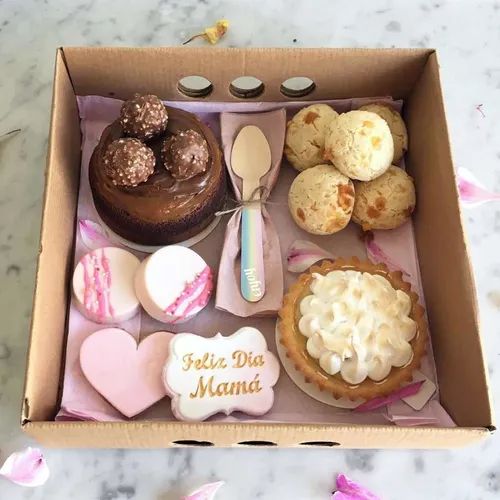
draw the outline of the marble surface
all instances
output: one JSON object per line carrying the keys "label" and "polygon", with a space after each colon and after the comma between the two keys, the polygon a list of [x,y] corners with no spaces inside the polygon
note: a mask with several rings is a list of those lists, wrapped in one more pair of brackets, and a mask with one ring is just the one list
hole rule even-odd
{"label": "marble surface", "polygon": [[[23,132],[0,144],[0,349],[0,461],[13,450],[29,444],[18,425],[38,242],[55,47],[62,45],[177,45],[189,35],[224,15],[233,23],[223,46],[307,46],[438,47],[456,166],[468,167],[490,187],[500,192],[500,3],[495,1],[423,0],[418,2],[330,0],[316,1],[275,0],[215,1],[145,0],[133,2],[82,0],[71,1],[0,0],[0,133],[19,127]],[[500,438],[498,434],[479,445],[460,450],[428,451],[286,450],[119,450],[45,451],[53,475],[44,487],[29,491],[0,480],[0,499],[150,499],[175,500],[199,483],[220,478],[228,482],[217,499],[261,499],[327,500],[337,472],[343,471],[375,490],[383,499],[492,499],[500,497]],[[464,213],[478,290],[485,350],[487,354],[493,394],[500,397],[500,259],[500,204],[491,204]]]}

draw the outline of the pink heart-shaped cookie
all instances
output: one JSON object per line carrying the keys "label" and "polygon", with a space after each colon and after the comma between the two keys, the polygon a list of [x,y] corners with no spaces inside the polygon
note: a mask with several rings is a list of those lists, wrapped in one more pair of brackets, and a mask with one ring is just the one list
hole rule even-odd
{"label": "pink heart-shaped cookie", "polygon": [[148,336],[138,344],[134,338],[124,330],[117,328],[106,328],[98,331],[89,336],[82,344],[80,352],[80,362],[83,373],[91,385],[111,404],[125,416],[132,417],[140,413],[161,399],[167,394],[162,381],[162,370],[168,356],[169,344],[174,334],[164,331],[156,332]]}

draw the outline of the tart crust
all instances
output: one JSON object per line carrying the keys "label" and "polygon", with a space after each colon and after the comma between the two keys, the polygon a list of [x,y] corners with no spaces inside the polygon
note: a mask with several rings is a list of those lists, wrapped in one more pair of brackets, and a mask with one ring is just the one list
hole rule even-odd
{"label": "tart crust", "polygon": [[[314,383],[321,390],[329,391],[336,399],[344,397],[351,400],[362,399],[368,400],[378,397],[388,395],[398,389],[403,384],[412,380],[414,371],[418,369],[427,347],[428,331],[424,308],[419,303],[418,295],[411,290],[411,285],[402,279],[402,273],[398,271],[392,272],[383,264],[374,264],[368,261],[362,261],[356,257],[348,259],[339,258],[334,261],[324,261],[318,266],[314,266],[307,272],[300,275],[298,279],[289,289],[284,298],[283,306],[279,312],[278,328],[279,332],[279,341],[285,348],[287,357],[292,361],[296,369],[301,372],[308,383]],[[417,332],[415,336],[410,342],[413,352],[413,358],[403,367],[392,367],[390,373],[384,380],[377,382],[367,378],[358,385],[353,385],[346,382],[339,373],[331,376],[321,369],[317,360],[311,357],[308,353],[306,347],[307,338],[299,332],[298,324],[300,317],[299,306],[301,301],[305,296],[310,295],[310,284],[313,278],[313,273],[319,273],[323,275],[335,270],[352,270],[380,275],[387,279],[393,288],[404,292],[410,297],[412,305],[409,316],[417,323]]]}

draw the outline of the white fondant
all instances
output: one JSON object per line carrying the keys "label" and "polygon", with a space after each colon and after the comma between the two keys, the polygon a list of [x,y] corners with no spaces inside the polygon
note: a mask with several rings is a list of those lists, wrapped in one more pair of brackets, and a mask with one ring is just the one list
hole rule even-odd
{"label": "white fondant", "polygon": [[[81,259],[75,268],[72,281],[72,287],[76,305],[82,314],[93,321],[103,324],[116,324],[129,319],[139,312],[140,306],[134,287],[134,276],[140,264],[139,259],[127,250],[115,247],[106,247],[91,251]],[[105,308],[104,314],[100,314],[91,308],[85,306],[85,293],[84,258],[89,262],[95,262],[91,259],[96,258],[95,263],[102,259],[103,251],[108,262],[110,278],[110,288],[101,292],[107,293],[111,308]],[[105,282],[105,270],[100,265],[97,271],[100,281]],[[92,267],[94,264],[86,264]],[[92,270],[92,280],[94,279]]]}
{"label": "white fondant", "polygon": [[[251,327],[243,327],[230,336],[224,337],[220,333],[210,339],[188,333],[176,334],[170,345],[170,352],[163,373],[163,378],[167,391],[172,398],[172,410],[177,418],[190,421],[199,421],[221,412],[227,415],[235,411],[241,411],[251,415],[261,415],[270,410],[274,401],[273,387],[278,380],[280,368],[277,358],[269,351],[265,338],[259,330]],[[208,390],[204,392],[199,390],[201,379],[205,385],[213,375],[211,387],[216,388],[220,384],[243,383],[248,389],[250,382],[258,380],[259,391],[227,395],[214,395]],[[237,350],[246,353],[240,357],[240,361],[247,355],[254,361],[260,356],[263,363],[253,367],[249,361],[241,367],[236,367],[234,354]],[[198,364],[198,369],[189,360],[202,360],[208,352],[207,362],[202,366]],[[254,382],[253,389],[258,388]]]}
{"label": "white fondant", "polygon": [[[175,245],[162,248],[145,259],[137,271],[135,279],[135,287],[136,293],[142,305],[148,314],[159,321],[166,323],[181,323],[188,320],[200,311],[203,307],[197,307],[189,312],[186,318],[182,318],[166,313],[166,309],[178,299],[188,284],[193,282],[199,274],[203,272],[207,265],[203,258],[193,251],[185,247]],[[203,292],[204,286],[202,282],[193,292],[191,300],[195,299]],[[179,310],[180,314],[184,313],[187,302]]]}

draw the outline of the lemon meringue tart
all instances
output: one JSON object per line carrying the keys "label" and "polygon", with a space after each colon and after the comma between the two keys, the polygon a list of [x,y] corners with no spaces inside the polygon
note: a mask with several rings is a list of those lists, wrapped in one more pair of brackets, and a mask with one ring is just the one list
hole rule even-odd
{"label": "lemon meringue tart", "polygon": [[418,302],[418,295],[411,290],[411,285],[403,280],[401,272],[390,272],[386,266],[353,258],[349,260],[324,261],[320,266],[313,266],[310,271],[301,275],[285,296],[278,323],[280,341],[297,370],[303,374],[306,381],[316,384],[320,389],[330,392],[335,398],[363,399],[367,400],[386,395],[398,389],[403,383],[411,381],[414,370],[418,369],[426,349],[428,334],[423,308]]}

